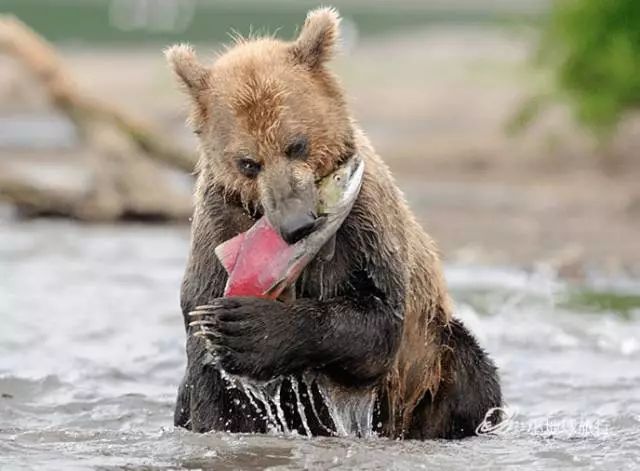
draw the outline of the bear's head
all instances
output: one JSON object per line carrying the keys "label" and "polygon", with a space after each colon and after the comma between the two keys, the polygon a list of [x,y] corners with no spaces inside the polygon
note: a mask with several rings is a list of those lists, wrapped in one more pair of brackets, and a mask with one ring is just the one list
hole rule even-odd
{"label": "bear's head", "polygon": [[166,51],[167,58],[179,81],[191,98],[192,108],[190,123],[199,139],[201,152],[199,164],[201,184],[235,198],[248,209],[263,214],[290,244],[312,231],[317,221],[316,209],[317,199],[315,182],[329,173],[354,153],[353,129],[342,91],[335,77],[327,68],[327,62],[334,55],[340,19],[335,9],[322,8],[310,12],[296,39],[288,42],[270,37],[239,39],[209,66],[202,65],[189,45],[176,45]]}

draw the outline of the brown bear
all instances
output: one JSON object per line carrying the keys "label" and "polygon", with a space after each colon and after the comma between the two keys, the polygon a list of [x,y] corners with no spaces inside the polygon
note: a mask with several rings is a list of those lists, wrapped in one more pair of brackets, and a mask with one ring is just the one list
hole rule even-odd
{"label": "brown bear", "polygon": [[[200,141],[190,254],[181,292],[181,304],[187,331],[187,370],[178,394],[174,424],[196,431],[266,432],[275,409],[282,428],[316,436],[365,431],[338,423],[336,416],[364,398],[370,398],[369,419],[376,434],[402,438],[454,438],[472,435],[485,418],[498,421],[501,393],[495,366],[453,313],[435,243],[418,224],[386,166],[349,113],[341,86],[327,67],[337,43],[340,19],[334,8],[311,10],[295,41],[287,42],[271,37],[239,39],[209,66],[200,63],[191,47],[177,44],[165,52],[171,67],[192,101],[191,124]],[[227,275],[214,253],[215,246],[250,228],[263,214],[290,244],[313,232],[316,223],[317,181],[331,172],[356,153],[366,162],[362,186],[353,208],[336,234],[332,260],[316,258],[305,270],[295,287],[295,300],[288,303],[252,297],[222,297]],[[280,377],[279,390],[270,400],[256,401],[257,395],[233,382],[233,376],[264,383]],[[198,307],[208,320],[210,339],[193,336],[189,313]]]}

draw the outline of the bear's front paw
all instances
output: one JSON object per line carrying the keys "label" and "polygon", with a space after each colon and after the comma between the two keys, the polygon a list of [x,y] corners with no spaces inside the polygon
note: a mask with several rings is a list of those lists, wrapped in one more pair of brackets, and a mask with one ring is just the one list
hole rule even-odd
{"label": "bear's front paw", "polygon": [[247,376],[259,380],[267,380],[280,375],[287,374],[300,367],[303,355],[299,351],[300,342],[299,325],[283,303],[261,298],[241,297],[217,298],[208,305],[200,306],[190,313],[192,320],[190,324],[192,335],[204,337],[207,341],[207,346],[218,360],[221,367],[228,373]]}

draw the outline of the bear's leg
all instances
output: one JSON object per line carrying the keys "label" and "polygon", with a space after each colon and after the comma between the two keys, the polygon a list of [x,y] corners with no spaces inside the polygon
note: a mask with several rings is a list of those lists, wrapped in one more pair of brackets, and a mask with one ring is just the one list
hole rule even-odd
{"label": "bear's leg", "polygon": [[496,367],[471,334],[459,320],[453,319],[443,331],[443,344],[446,349],[442,361],[443,374],[440,386],[434,398],[428,392],[416,409],[408,438],[420,438],[424,439],[437,438],[461,438],[474,435],[478,426],[486,419],[494,424],[500,421],[500,410],[488,414],[492,409],[502,406],[502,397]]}
{"label": "bear's leg", "polygon": [[190,409],[190,398],[188,380],[189,376],[187,371],[179,387],[174,414],[174,425],[178,427],[182,427],[191,430]]}

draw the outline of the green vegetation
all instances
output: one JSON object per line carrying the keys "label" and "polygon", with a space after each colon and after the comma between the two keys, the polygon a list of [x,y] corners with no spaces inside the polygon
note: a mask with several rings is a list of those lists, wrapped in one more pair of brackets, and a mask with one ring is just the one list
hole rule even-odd
{"label": "green vegetation", "polygon": [[[570,103],[579,121],[595,133],[597,137],[605,140],[611,136],[621,118],[629,111],[636,109],[640,106],[640,0],[555,0],[546,28],[539,57],[542,63],[551,66],[554,72],[557,92]],[[526,112],[530,110],[524,110],[522,120],[530,119]]]}
{"label": "green vegetation", "polygon": [[626,317],[633,311],[640,310],[640,295],[619,293],[602,291],[585,290],[573,290],[562,305],[571,309],[582,309],[594,312],[611,311]]}

